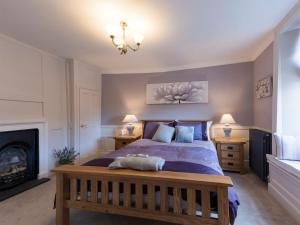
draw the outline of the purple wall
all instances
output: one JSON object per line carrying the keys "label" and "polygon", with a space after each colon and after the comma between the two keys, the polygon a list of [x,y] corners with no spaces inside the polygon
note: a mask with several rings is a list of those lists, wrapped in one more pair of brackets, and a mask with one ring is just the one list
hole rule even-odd
{"label": "purple wall", "polygon": [[[255,91],[254,94],[254,126],[265,129],[270,130],[272,130],[272,97],[269,97],[260,99],[256,99],[255,95]],[[267,76],[273,75],[273,44],[272,44],[266,48],[262,54],[255,60],[254,65],[254,91],[255,89],[255,85],[257,81]]]}
{"label": "purple wall", "polygon": [[[112,75],[106,74],[102,76],[102,125],[111,125],[120,124],[125,114],[136,114],[139,119],[211,119],[218,122],[222,113],[232,113],[237,122],[243,125],[253,125],[253,62],[246,63],[242,63],[204,68],[158,73],[132,74],[116,74]],[[209,90],[209,104],[203,104],[162,105],[146,105],[146,83],[182,82],[187,81],[204,81],[208,80]]]}

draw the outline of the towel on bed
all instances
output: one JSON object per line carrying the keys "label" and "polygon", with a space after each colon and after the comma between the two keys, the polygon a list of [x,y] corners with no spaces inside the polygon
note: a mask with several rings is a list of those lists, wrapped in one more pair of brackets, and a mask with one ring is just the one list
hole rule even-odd
{"label": "towel on bed", "polygon": [[128,168],[137,170],[148,171],[161,171],[165,163],[165,161],[162,157],[151,156],[143,154],[129,154],[125,157],[117,157],[109,166],[110,169],[115,169]]}

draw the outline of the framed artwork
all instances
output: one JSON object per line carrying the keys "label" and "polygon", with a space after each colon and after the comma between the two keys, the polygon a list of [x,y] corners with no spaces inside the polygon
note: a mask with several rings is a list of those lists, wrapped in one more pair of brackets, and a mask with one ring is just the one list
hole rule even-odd
{"label": "framed artwork", "polygon": [[208,103],[208,81],[192,81],[190,82],[183,82],[167,83],[147,84],[146,91],[146,100],[147,104],[177,104],[200,103]]}
{"label": "framed artwork", "polygon": [[256,94],[256,98],[259,99],[267,97],[272,96],[272,91],[273,87],[272,82],[272,76],[268,76],[260,80],[256,83],[256,88],[255,92]]}

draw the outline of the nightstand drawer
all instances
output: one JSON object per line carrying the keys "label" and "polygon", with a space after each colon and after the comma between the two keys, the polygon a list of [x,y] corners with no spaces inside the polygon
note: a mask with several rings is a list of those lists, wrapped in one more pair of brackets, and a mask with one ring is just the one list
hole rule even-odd
{"label": "nightstand drawer", "polygon": [[230,160],[222,159],[222,166],[223,170],[238,171],[240,171],[240,166],[239,161],[234,160]]}
{"label": "nightstand drawer", "polygon": [[116,142],[116,149],[119,149],[131,143],[133,141],[119,140],[117,141]]}
{"label": "nightstand drawer", "polygon": [[216,144],[219,162],[223,170],[237,172],[243,173],[244,171],[244,146],[246,143],[246,139],[244,138],[218,138],[218,137],[214,139]]}
{"label": "nightstand drawer", "polygon": [[239,147],[240,149],[239,145],[235,144],[221,144],[221,150],[235,151],[239,151]]}
{"label": "nightstand drawer", "polygon": [[137,140],[142,136],[138,135],[135,135],[137,136],[118,136],[114,137],[115,141],[115,150],[117,150],[121,149],[127,145]]}
{"label": "nightstand drawer", "polygon": [[223,159],[227,159],[231,160],[229,159],[239,160],[240,158],[240,152],[238,151],[233,151],[223,150],[221,153],[222,160]]}

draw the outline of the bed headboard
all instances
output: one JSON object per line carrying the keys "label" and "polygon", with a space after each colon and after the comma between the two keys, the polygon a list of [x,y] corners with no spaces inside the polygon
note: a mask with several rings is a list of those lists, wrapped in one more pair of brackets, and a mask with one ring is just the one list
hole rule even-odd
{"label": "bed headboard", "polygon": [[212,120],[164,120],[154,119],[152,120],[139,120],[144,124],[146,122],[171,122],[175,121],[180,122],[207,122]]}
{"label": "bed headboard", "polygon": [[[142,138],[144,134],[144,127],[145,123],[151,122],[155,122],[159,123],[160,122],[165,123],[178,122],[185,122],[187,123],[192,122],[190,123],[197,122],[208,122],[212,120],[171,120],[161,119],[163,120],[155,119],[152,119],[148,120],[141,120],[142,124]],[[208,137],[211,137],[211,131],[209,128],[209,132]]]}

